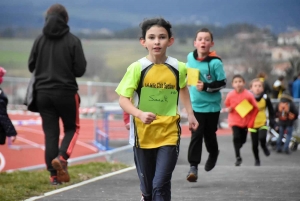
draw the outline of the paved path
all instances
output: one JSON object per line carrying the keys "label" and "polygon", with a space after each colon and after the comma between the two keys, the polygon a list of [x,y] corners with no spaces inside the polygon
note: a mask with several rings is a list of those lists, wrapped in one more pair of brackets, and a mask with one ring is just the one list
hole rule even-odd
{"label": "paved path", "polygon": [[[248,135],[248,140],[241,152],[243,159],[243,164],[239,167],[234,166],[235,160],[231,136],[219,136],[220,156],[216,167],[210,172],[205,172],[203,166],[207,158],[205,147],[203,151],[203,159],[199,169],[199,178],[197,183],[190,183],[185,180],[189,166],[186,158],[189,139],[182,139],[180,154],[177,166],[173,174],[172,185],[172,201],[202,201],[260,201],[264,200],[279,201],[300,201],[300,151],[293,152],[292,155],[278,154],[271,150],[271,157],[266,157],[261,153],[261,167],[255,167],[253,155],[251,149],[250,137]],[[95,181],[81,186],[57,193],[38,199],[39,201],[78,200],[92,201],[96,200],[105,201],[138,201],[140,198],[139,183],[135,169]]]}

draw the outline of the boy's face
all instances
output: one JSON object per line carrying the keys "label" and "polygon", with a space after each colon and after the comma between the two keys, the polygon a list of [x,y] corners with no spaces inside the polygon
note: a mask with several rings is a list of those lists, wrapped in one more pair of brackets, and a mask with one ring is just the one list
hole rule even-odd
{"label": "boy's face", "polygon": [[232,87],[237,91],[242,91],[244,88],[245,83],[243,79],[239,78],[234,78],[232,82]]}
{"label": "boy's face", "polygon": [[208,54],[210,50],[211,47],[213,47],[214,43],[212,40],[210,33],[206,32],[199,32],[194,42],[194,47],[197,49],[198,53],[204,54]]}
{"label": "boy's face", "polygon": [[250,90],[256,95],[260,95],[263,91],[263,87],[262,82],[258,81],[254,81],[256,82],[253,82]]}
{"label": "boy's face", "polygon": [[166,53],[166,49],[173,44],[174,40],[174,38],[173,37],[169,38],[167,30],[165,28],[158,26],[152,26],[146,33],[145,39],[140,39],[140,43],[149,51],[149,55],[158,56],[164,56]]}

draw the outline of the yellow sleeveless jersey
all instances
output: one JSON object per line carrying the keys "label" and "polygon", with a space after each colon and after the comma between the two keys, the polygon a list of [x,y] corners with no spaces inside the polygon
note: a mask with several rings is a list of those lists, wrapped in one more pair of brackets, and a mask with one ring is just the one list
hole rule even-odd
{"label": "yellow sleeveless jersey", "polygon": [[259,128],[266,125],[267,116],[266,115],[266,101],[264,97],[262,97],[258,102],[257,100],[257,104],[259,111],[256,117],[254,122],[254,126],[252,127],[256,128]]}
{"label": "yellow sleeveless jersey", "polygon": [[[180,62],[176,58],[169,57],[164,64],[155,64],[144,57],[128,67],[127,71],[116,90],[119,95],[132,98],[135,106],[139,108],[139,102],[142,94],[141,92],[143,87],[147,87],[167,89],[173,89],[177,90],[179,95],[180,88],[186,87],[186,67],[184,63]],[[130,131],[131,137],[133,138],[134,146],[141,148],[155,148],[167,145],[178,145],[180,140],[181,131],[180,122],[180,117],[178,111],[178,101],[179,97],[177,97],[177,104],[176,102],[177,114],[174,116],[165,116],[157,115],[155,120],[150,124],[145,124],[139,119],[135,117],[130,118],[131,122]]]}

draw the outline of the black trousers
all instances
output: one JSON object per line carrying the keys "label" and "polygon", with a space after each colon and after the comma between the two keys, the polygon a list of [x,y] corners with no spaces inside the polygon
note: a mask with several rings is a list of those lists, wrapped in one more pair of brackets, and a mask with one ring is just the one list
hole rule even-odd
{"label": "black trousers", "polygon": [[240,150],[244,143],[246,142],[247,138],[248,129],[247,128],[243,128],[236,126],[232,126],[233,134],[233,141],[235,153],[236,157],[240,157]]}
{"label": "black trousers", "polygon": [[188,160],[190,164],[190,166],[196,166],[196,168],[201,161],[202,150],[203,138],[204,138],[205,145],[208,152],[208,153],[213,155],[218,153],[219,149],[218,148],[218,144],[217,139],[216,132],[218,128],[218,124],[219,116],[220,112],[208,113],[202,113],[194,112],[195,117],[199,123],[199,125],[196,131],[192,131],[191,141],[190,142],[188,150]]}
{"label": "black trousers", "polygon": [[167,201],[171,201],[171,180],[174,169],[177,162],[179,151],[179,146],[163,146],[158,148],[148,149],[144,149],[133,147],[135,163],[140,182],[140,188],[144,197],[144,200]]}
{"label": "black trousers", "polygon": [[[62,156],[66,161],[70,156],[74,148],[79,132],[79,96],[77,93],[72,95],[72,94],[49,93],[43,92],[38,92],[36,98],[37,104],[42,120],[42,127],[45,134],[45,159],[48,171],[50,172],[51,176],[56,175],[56,171],[51,164],[52,160],[58,156]],[[60,147],[59,142],[60,131],[59,122],[60,118],[63,124],[64,134]]]}
{"label": "black trousers", "polygon": [[258,148],[259,144],[260,142],[260,144],[262,148],[262,149],[266,149],[266,141],[267,131],[269,130],[265,129],[257,129],[257,132],[251,132],[252,145],[253,155],[254,153],[255,160],[260,160],[259,156],[259,152]]}

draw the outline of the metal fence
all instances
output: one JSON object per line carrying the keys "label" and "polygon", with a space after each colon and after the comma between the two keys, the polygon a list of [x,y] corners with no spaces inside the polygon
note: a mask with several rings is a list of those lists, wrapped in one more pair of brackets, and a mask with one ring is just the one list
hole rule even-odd
{"label": "metal fence", "polygon": [[[118,102],[118,96],[115,90],[119,83],[100,82],[86,81],[78,81],[79,92],[81,99],[81,107],[86,108],[95,107],[97,103],[114,103]],[[9,104],[13,107],[17,105],[22,105],[26,92],[27,87],[29,82],[29,78],[25,78],[5,77],[4,81],[1,85],[1,87],[7,96],[9,100]],[[298,136],[300,136],[300,120],[299,118],[295,125],[295,131]],[[221,90],[222,94],[222,100],[224,101],[228,92],[232,90],[227,88]],[[300,115],[300,99],[294,99],[294,102],[297,107]],[[220,121],[226,121],[227,117],[227,113],[222,113],[220,116]],[[273,104],[275,104],[280,100],[272,99]]]}
{"label": "metal fence", "polygon": [[[116,87],[117,87],[118,83],[101,82],[83,81],[78,81],[79,92],[81,99],[81,107],[93,107],[96,103],[101,102],[115,102],[118,100],[118,96],[115,91]],[[5,77],[4,82],[0,85],[6,95],[8,96],[10,106],[11,105],[22,105],[24,100],[27,88],[29,82],[29,78],[25,78]]]}

